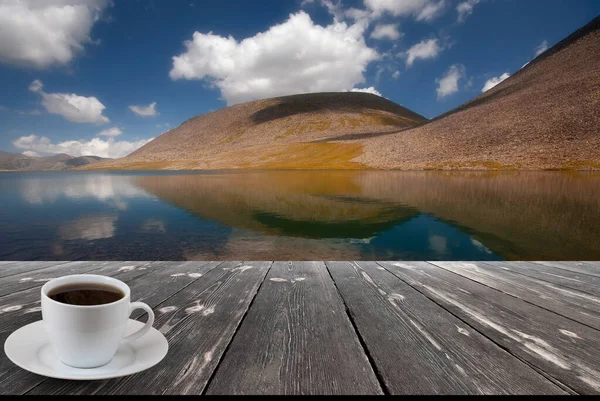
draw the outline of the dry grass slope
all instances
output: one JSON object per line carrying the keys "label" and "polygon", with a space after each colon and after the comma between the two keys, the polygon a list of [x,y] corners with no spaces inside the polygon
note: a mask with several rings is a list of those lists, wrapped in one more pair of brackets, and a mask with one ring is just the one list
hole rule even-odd
{"label": "dry grass slope", "polygon": [[420,115],[378,96],[361,93],[324,93],[297,95],[244,103],[190,119],[177,128],[167,132],[123,159],[91,165],[88,169],[387,169],[414,170],[512,170],[516,169],[581,170],[600,170],[600,16],[535,59],[526,67],[492,89],[452,111],[429,122]]}
{"label": "dry grass slope", "polygon": [[264,169],[358,169],[368,167],[352,161],[362,154],[362,143],[345,143],[346,138],[367,138],[401,131],[426,122],[425,118],[384,98],[365,93],[317,93],[282,97],[240,104],[190,119],[177,128],[169,131],[125,158],[88,167],[92,169]]}
{"label": "dry grass slope", "polygon": [[600,170],[600,16],[535,59],[527,66],[497,86],[462,106],[421,126],[396,134],[365,141],[363,154],[355,161],[380,169],[495,169]]}

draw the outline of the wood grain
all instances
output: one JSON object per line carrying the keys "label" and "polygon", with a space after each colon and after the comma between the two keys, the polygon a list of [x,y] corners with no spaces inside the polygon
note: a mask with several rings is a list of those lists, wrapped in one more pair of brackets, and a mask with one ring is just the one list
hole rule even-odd
{"label": "wood grain", "polygon": [[64,261],[34,261],[32,262],[0,262],[0,279],[6,277],[25,272],[38,270],[43,268],[68,263]]}
{"label": "wood grain", "polygon": [[382,390],[356,335],[339,296],[323,262],[275,262],[208,388],[207,394],[382,394]]}
{"label": "wood grain", "polygon": [[[127,266],[128,262],[114,262],[96,261],[94,262],[71,262],[54,265],[37,270],[23,272],[0,279],[0,297],[13,293],[36,287],[40,287],[52,278],[70,274],[76,274],[91,273],[105,266],[115,266],[115,263],[120,263]],[[141,262],[131,262],[131,266],[136,263],[138,264]]]}
{"label": "wood grain", "polygon": [[[119,379],[93,382],[79,382],[48,380],[32,390],[27,394],[201,394],[235,332],[272,262],[224,262],[194,281],[160,304],[154,307],[156,318],[154,326],[165,335],[169,343],[169,354],[157,366],[137,374]],[[149,291],[157,288],[148,286]]]}
{"label": "wood grain", "polygon": [[504,348],[553,380],[576,392],[586,394],[600,394],[600,332],[594,329],[539,307],[426,262],[377,262],[383,267]]}
{"label": "wood grain", "polygon": [[480,262],[436,262],[431,263],[442,268],[508,294],[524,300],[536,305],[597,329],[600,329],[600,298],[577,290],[567,288],[534,278],[525,276],[506,270],[501,269],[498,265],[491,265]]}
{"label": "wood grain", "polygon": [[[49,278],[84,272],[114,276],[130,284],[133,301],[144,301],[156,310],[156,325],[165,335],[171,347],[167,356],[159,365],[135,375],[119,379],[84,382],[50,379],[35,375],[13,365],[2,352],[0,356],[0,394],[382,394],[521,394],[568,393],[600,394],[600,331],[573,319],[580,315],[592,320],[598,318],[592,305],[597,297],[600,262],[474,262],[476,269],[439,262],[444,268],[425,262],[328,262],[329,269],[321,262],[268,262],[0,262],[0,343],[17,328],[40,319],[40,288]],[[137,311],[132,317],[144,320],[143,312]]]}
{"label": "wood grain", "polygon": [[486,265],[490,265],[496,268],[512,272],[540,280],[562,287],[577,290],[600,298],[600,277],[592,276],[585,274],[573,272],[555,267],[528,262],[512,262],[485,262]]}
{"label": "wood grain", "polygon": [[568,262],[546,261],[536,261],[532,263],[535,263],[544,266],[556,267],[557,268],[577,273],[600,277],[600,262]]}
{"label": "wood grain", "polygon": [[[40,303],[40,290],[38,286],[0,298],[0,343],[3,344],[11,333],[21,327],[42,319]],[[46,378],[31,373],[16,366],[3,353],[0,357],[0,394],[20,394],[25,392],[46,379]],[[126,282],[143,275],[147,274],[146,266],[149,262],[112,262],[104,265],[93,273],[114,277]]]}
{"label": "wood grain", "polygon": [[327,262],[327,266],[347,306],[359,332],[378,370],[391,394],[563,394],[562,390],[525,364],[499,347],[475,330],[374,262]]}

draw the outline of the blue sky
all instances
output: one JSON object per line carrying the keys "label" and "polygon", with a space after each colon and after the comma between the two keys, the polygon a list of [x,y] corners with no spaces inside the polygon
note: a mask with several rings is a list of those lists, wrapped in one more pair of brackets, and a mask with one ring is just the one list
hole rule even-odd
{"label": "blue sky", "polygon": [[552,45],[600,14],[600,1],[594,0],[267,0],[178,1],[90,0],[0,0],[0,146],[0,150],[41,155],[64,152],[74,155],[93,154],[110,157],[122,157],[154,137],[192,117],[244,101],[280,95],[318,91],[341,91],[367,88],[431,119],[480,94],[483,90],[518,70],[541,50]]}

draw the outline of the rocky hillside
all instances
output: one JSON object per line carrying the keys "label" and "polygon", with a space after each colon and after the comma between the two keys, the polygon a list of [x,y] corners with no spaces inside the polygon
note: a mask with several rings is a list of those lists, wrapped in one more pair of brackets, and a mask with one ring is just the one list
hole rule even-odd
{"label": "rocky hillside", "polygon": [[320,93],[289,96],[244,103],[190,119],[178,127],[167,132],[123,159],[94,166],[98,168],[167,169],[241,168],[359,168],[363,167],[350,161],[361,154],[361,145],[343,143],[348,140],[362,140],[403,130],[427,122],[425,118],[382,97],[363,93],[346,92],[342,93]]}
{"label": "rocky hillside", "polygon": [[600,16],[548,50],[500,84],[469,102],[425,125],[404,132],[362,142],[363,152],[355,161],[374,168],[389,169],[600,169]]}
{"label": "rocky hillside", "polygon": [[0,151],[0,170],[9,171],[25,171],[48,170],[64,170],[77,167],[85,166],[103,161],[112,160],[103,158],[96,156],[88,156],[74,157],[67,154],[60,154],[44,157],[34,157],[28,156],[18,153],[13,153]]}
{"label": "rocky hillside", "polygon": [[452,111],[431,121],[384,98],[364,93],[324,93],[297,95],[244,103],[191,119],[162,135],[125,158],[88,166],[93,169],[440,169],[566,169],[571,170],[600,169],[600,16],[542,54],[502,83]]}

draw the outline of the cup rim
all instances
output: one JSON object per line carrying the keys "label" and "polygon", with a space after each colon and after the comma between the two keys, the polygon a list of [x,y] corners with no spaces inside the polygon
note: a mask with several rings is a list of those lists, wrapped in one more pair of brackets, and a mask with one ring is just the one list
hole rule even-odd
{"label": "cup rim", "polygon": [[[128,302],[130,295],[130,287],[122,281],[112,277],[108,276],[92,274],[72,274],[54,278],[45,283],[41,289],[41,296],[45,301],[68,308],[83,309],[96,309],[116,305],[122,302]],[[59,302],[54,300],[47,295],[50,287],[54,286],[58,282],[74,278],[81,278],[84,284],[86,279],[91,280],[101,280],[116,283],[119,289],[125,289],[123,297],[119,300],[104,304],[94,305],[76,305]]]}

